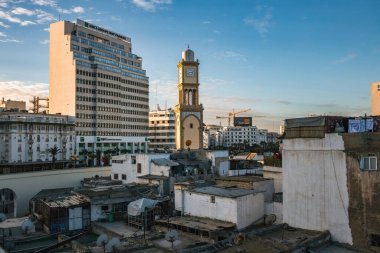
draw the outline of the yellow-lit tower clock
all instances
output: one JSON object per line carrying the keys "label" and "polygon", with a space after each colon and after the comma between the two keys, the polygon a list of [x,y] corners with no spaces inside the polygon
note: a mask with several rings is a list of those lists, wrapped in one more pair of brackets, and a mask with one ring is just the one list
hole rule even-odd
{"label": "yellow-lit tower clock", "polygon": [[178,72],[178,95],[179,101],[175,108],[176,118],[176,146],[177,150],[186,149],[203,149],[203,106],[199,102],[199,61],[194,59],[194,52],[188,48],[182,52],[182,60],[177,64]]}

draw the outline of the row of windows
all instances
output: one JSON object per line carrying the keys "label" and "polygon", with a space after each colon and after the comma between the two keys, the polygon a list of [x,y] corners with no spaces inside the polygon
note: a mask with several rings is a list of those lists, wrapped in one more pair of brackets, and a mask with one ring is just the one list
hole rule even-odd
{"label": "row of windows", "polygon": [[149,132],[149,135],[152,136],[174,136],[175,134],[175,132],[163,133],[159,133]]}
{"label": "row of windows", "polygon": [[148,91],[132,88],[127,87],[123,87],[123,86],[106,82],[96,81],[89,80],[87,79],[77,78],[76,81],[77,84],[93,85],[94,86],[97,84],[102,87],[106,87],[108,88],[112,86],[113,87],[117,87],[114,89],[118,89],[122,91],[130,92],[140,94],[148,95],[149,93]]}
{"label": "row of windows", "polygon": [[[121,178],[122,180],[126,180],[127,179],[127,175],[125,174],[121,174]],[[117,173],[114,174],[114,179],[117,180],[119,179],[119,177]],[[117,163],[117,161],[116,160],[112,160],[112,163]]]}
{"label": "row of windows", "polygon": [[130,92],[140,94],[148,95],[150,93],[147,91],[138,89],[127,87],[126,87],[119,85],[106,82],[97,81],[98,85],[98,86],[117,89],[127,92]]}
{"label": "row of windows", "polygon": [[[101,123],[83,122],[79,122],[79,121],[75,124],[77,124],[77,127],[85,127],[96,128],[94,127],[101,128],[107,128],[126,129],[132,129],[143,130],[147,130],[147,127],[143,125],[129,125],[113,123]],[[147,135],[146,133],[145,135]]]}
{"label": "row of windows", "polygon": [[123,109],[119,108],[120,107],[115,108],[111,107],[95,106],[88,105],[82,104],[77,104],[76,107],[76,109],[81,110],[85,110],[96,111],[94,110],[100,111],[113,112],[126,114],[133,115],[138,115],[146,117],[148,114],[148,112],[146,111],[139,111]]}
{"label": "row of windows", "polygon": [[140,137],[145,137],[146,135],[145,133],[127,132],[119,132],[101,131],[77,131],[77,136],[121,136]]}
{"label": "row of windows", "polygon": [[92,64],[85,62],[77,60],[76,61],[77,66],[81,66],[86,68],[97,69],[103,70],[119,74],[124,76],[131,77],[137,79],[144,80],[148,80],[148,77],[144,76],[141,76],[137,75],[122,71],[118,69],[111,67],[99,64]]}
{"label": "row of windows", "polygon": [[165,120],[161,121],[152,121],[149,123],[154,124],[161,124],[159,123],[163,124],[170,123],[175,123],[175,120]]}
{"label": "row of windows", "polygon": [[25,130],[32,131],[59,132],[73,131],[75,129],[74,128],[70,126],[60,125],[54,125],[34,124],[20,124],[5,123],[1,124],[0,125],[0,131],[4,130],[5,131],[16,130],[21,131]]}
{"label": "row of windows", "polygon": [[[83,70],[77,69],[76,74],[78,75],[82,75],[90,77],[96,77],[111,80],[119,82],[125,84],[129,84],[138,87],[147,88],[148,90],[149,86],[150,85],[136,81],[134,81],[126,79],[116,76],[99,72],[94,72]],[[117,86],[121,86],[113,83],[114,87],[109,87],[117,89]]]}
{"label": "row of windows", "polygon": [[139,58],[138,56],[128,52],[114,48],[110,46],[104,45],[90,40],[83,38],[79,38],[75,36],[72,36],[71,39],[73,41],[87,45],[89,45],[96,48],[114,53],[120,55],[133,59],[135,59],[135,60]]}
{"label": "row of windows", "polygon": [[116,43],[116,42],[110,41],[99,37],[91,34],[87,34],[84,32],[82,31],[80,31],[78,32],[79,36],[86,38],[86,37],[92,40],[96,40],[105,44],[110,45],[117,48],[124,50],[125,49],[124,45]]}
{"label": "row of windows", "polygon": [[138,118],[132,117],[134,118],[127,117],[123,117],[111,115],[94,114],[78,113],[77,112],[76,117],[79,119],[97,119],[110,120],[114,120],[128,122],[135,122],[146,123],[149,121],[145,118]]}
{"label": "row of windows", "polygon": [[[114,92],[106,90],[97,89],[93,89],[87,88],[78,87],[77,86],[76,91],[80,93],[95,94],[97,93],[98,94],[109,96],[118,97],[120,98],[133,100],[138,101],[149,102],[149,100],[150,99],[146,98],[135,96],[130,95],[122,94],[119,92]],[[98,100],[99,102],[99,97]]]}
{"label": "row of windows", "polygon": [[150,142],[153,143],[166,143],[175,142],[175,141],[174,137],[173,139],[154,139],[150,138]]}
{"label": "row of windows", "polygon": [[[74,57],[78,59],[83,59],[96,62],[103,63],[124,69],[137,73],[145,75],[146,73],[146,71],[145,70],[127,66],[128,65],[121,64],[115,61],[95,56],[90,56],[75,52],[74,53]],[[131,61],[127,61],[127,63],[132,63],[133,66],[133,62]]]}
{"label": "row of windows", "polygon": [[157,126],[153,127],[151,126],[148,128],[151,130],[172,130],[170,129],[174,130],[175,128],[175,126]]}

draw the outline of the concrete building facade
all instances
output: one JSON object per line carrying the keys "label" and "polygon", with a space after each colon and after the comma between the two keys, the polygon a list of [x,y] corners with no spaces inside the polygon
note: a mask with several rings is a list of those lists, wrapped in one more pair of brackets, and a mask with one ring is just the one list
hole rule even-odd
{"label": "concrete building facade", "polygon": [[16,111],[26,111],[26,103],[25,101],[21,101],[11,100],[10,99],[6,100],[3,98],[2,99],[0,102],[0,111],[7,111],[11,110]]}
{"label": "concrete building facade", "polygon": [[225,147],[229,147],[235,145],[242,144],[251,145],[255,144],[259,144],[263,142],[267,142],[267,135],[268,131],[265,129],[259,129],[255,126],[250,126],[244,127],[241,126],[237,127],[225,127],[223,130],[223,135],[224,139],[223,143]]}
{"label": "concrete building facade", "polygon": [[74,117],[46,114],[38,114],[11,112],[0,112],[0,163],[23,163],[53,161],[53,153],[49,151],[55,147],[58,149],[55,159],[65,161],[69,160],[75,149],[75,122]]}
{"label": "concrete building facade", "polygon": [[[328,116],[286,120],[285,138],[283,140],[283,195],[284,221],[291,226],[321,231],[329,230],[333,240],[352,245],[359,249],[367,249],[379,251],[380,247],[380,227],[379,194],[377,190],[380,186],[379,160],[380,152],[380,130],[377,123],[362,132],[350,132],[355,121],[348,118]],[[379,123],[380,117],[370,117],[372,121]]]}
{"label": "concrete building facade", "polygon": [[77,153],[85,149],[92,152],[96,151],[117,150],[128,152],[146,152],[148,139],[149,84],[146,72],[142,67],[142,58],[132,53],[132,44],[130,38],[84,21],[78,19],[76,23],[65,21],[60,21],[50,25],[50,113],[61,113],[76,117]]}
{"label": "concrete building facade", "polygon": [[160,152],[164,152],[173,151],[176,149],[175,142],[175,112],[171,108],[164,110],[158,109],[149,112],[149,151]]}
{"label": "concrete building facade", "polygon": [[371,112],[372,116],[375,116],[380,115],[380,82],[373,82],[371,85]]}

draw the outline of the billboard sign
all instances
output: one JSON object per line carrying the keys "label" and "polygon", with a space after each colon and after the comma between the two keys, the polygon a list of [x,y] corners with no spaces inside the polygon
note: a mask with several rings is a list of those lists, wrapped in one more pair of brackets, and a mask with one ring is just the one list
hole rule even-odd
{"label": "billboard sign", "polygon": [[234,117],[234,126],[252,126],[252,117]]}

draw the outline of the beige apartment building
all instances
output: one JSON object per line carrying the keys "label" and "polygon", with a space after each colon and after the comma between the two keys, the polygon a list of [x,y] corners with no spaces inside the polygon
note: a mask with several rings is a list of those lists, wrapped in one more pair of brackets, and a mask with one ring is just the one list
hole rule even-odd
{"label": "beige apartment building", "polygon": [[175,139],[175,113],[173,109],[169,108],[164,110],[158,107],[157,110],[153,110],[149,112],[149,136],[150,134],[149,141],[149,150],[157,152],[167,152],[176,150]]}
{"label": "beige apartment building", "polygon": [[371,112],[372,116],[379,115],[380,115],[380,82],[373,82],[371,85]]}
{"label": "beige apartment building", "polygon": [[90,152],[99,151],[103,152],[109,150],[115,153],[139,153],[147,151],[148,135],[149,89],[149,81],[145,71],[142,67],[142,58],[132,53],[132,46],[131,39],[123,35],[78,19],[75,23],[67,21],[60,21],[50,25],[50,113],[54,114],[59,113],[76,117],[77,155],[85,149]]}

